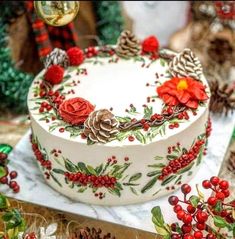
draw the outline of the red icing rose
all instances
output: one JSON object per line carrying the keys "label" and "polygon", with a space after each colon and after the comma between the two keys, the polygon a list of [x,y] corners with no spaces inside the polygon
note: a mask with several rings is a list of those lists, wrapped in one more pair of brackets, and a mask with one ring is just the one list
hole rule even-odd
{"label": "red icing rose", "polygon": [[66,100],[60,105],[59,109],[59,113],[62,118],[64,121],[73,125],[78,125],[83,124],[88,117],[91,112],[95,110],[94,109],[95,107],[88,101],[82,98],[78,97],[74,98],[73,98]]}
{"label": "red icing rose", "polygon": [[208,97],[205,91],[205,87],[202,83],[198,81],[188,77],[182,78],[177,77],[173,77],[173,78],[165,82],[160,86],[157,88],[157,92],[160,98],[168,105],[173,106],[181,104],[186,106],[190,108],[196,109],[198,106],[199,101],[204,101],[208,99]]}
{"label": "red icing rose", "polygon": [[142,50],[147,53],[153,53],[158,51],[159,47],[159,43],[158,39],[154,36],[150,36],[144,40],[142,44]]}

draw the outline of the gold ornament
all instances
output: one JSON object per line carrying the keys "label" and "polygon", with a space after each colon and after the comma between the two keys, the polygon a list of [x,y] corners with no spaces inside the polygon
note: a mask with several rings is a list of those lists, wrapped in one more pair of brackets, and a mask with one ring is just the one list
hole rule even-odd
{"label": "gold ornament", "polygon": [[63,26],[71,22],[76,16],[79,10],[79,1],[34,1],[34,7],[37,14],[41,19],[49,25],[56,26]]}

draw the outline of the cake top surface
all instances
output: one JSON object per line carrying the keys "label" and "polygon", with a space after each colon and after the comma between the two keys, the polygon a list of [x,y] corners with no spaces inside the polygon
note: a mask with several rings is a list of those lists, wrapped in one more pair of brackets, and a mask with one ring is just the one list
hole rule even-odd
{"label": "cake top surface", "polygon": [[[140,45],[133,35],[128,39],[132,42],[127,41],[127,36],[122,33],[116,46],[109,46],[97,48],[91,47],[83,51],[78,48],[72,48],[65,52],[56,48],[48,57],[45,62],[46,67],[35,79],[30,89],[28,97],[28,105],[31,117],[36,121],[46,130],[57,136],[71,140],[90,144],[99,143],[110,145],[129,145],[144,144],[167,138],[183,130],[199,118],[207,108],[209,96],[209,90],[199,61],[189,49],[177,54],[167,50],[145,52],[144,44]],[[132,48],[123,47],[123,42]],[[122,41],[124,37],[127,42]]]}

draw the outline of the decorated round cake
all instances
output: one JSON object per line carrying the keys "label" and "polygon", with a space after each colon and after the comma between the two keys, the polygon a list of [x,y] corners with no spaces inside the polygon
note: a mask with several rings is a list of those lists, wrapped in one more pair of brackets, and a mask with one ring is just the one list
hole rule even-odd
{"label": "decorated round cake", "polygon": [[207,140],[211,127],[208,118],[208,107],[210,92],[199,61],[191,50],[187,49],[177,54],[165,49],[159,49],[159,42],[153,35],[147,38],[141,43],[130,31],[123,31],[120,36],[115,46],[90,47],[84,50],[74,47],[66,51],[56,48],[47,57],[44,62],[45,68],[35,79],[28,94],[28,104],[32,127],[32,147],[40,168],[48,184],[61,193],[72,199],[90,204],[113,205],[133,204],[155,199],[166,194],[170,193],[191,179],[199,168],[202,158],[205,153]]}

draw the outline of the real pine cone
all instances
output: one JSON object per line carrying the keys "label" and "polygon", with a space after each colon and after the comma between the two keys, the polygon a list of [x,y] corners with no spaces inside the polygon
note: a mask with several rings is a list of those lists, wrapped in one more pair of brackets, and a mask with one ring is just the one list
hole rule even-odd
{"label": "real pine cone", "polygon": [[228,39],[223,38],[219,37],[214,38],[216,39],[211,40],[208,48],[207,52],[209,56],[212,60],[218,62],[216,63],[222,64],[226,62],[227,61],[231,61],[232,59],[233,48]]}
{"label": "real pine cone", "polygon": [[233,95],[234,91],[234,89],[230,88],[228,85],[228,84],[221,83],[220,85],[218,81],[210,81],[209,83],[211,92],[210,105],[210,111],[215,112],[213,113],[218,113],[227,115],[229,111],[233,112],[234,109],[235,111],[235,96]]}
{"label": "real pine cone", "polygon": [[117,44],[116,52],[119,56],[124,58],[128,58],[136,56],[140,53],[140,43],[136,36],[128,30],[124,30],[126,31],[123,31],[118,39]]}
{"label": "real pine cone", "polygon": [[44,62],[45,69],[52,65],[59,65],[65,68],[67,68],[69,65],[69,58],[67,54],[64,50],[57,48],[56,48],[49,54],[48,54]]}
{"label": "real pine cone", "polygon": [[169,64],[169,69],[170,73],[174,76],[181,77],[191,77],[195,79],[200,79],[200,78],[202,74],[202,66],[199,60],[193,52],[189,49],[184,49],[183,51],[175,56]]}
{"label": "real pine cone", "polygon": [[228,164],[228,169],[233,172],[235,173],[235,151],[231,151],[230,154]]}
{"label": "real pine cone", "polygon": [[85,229],[81,229],[77,232],[75,232],[70,235],[68,239],[114,239],[116,238],[109,233],[102,235],[102,230],[100,229],[98,229],[86,227]]}
{"label": "real pine cone", "polygon": [[115,117],[111,112],[106,109],[103,109],[92,112],[89,116],[88,119],[85,121],[84,126],[85,126],[83,134],[93,142],[95,142],[106,143],[114,139],[118,132],[119,132],[118,127],[119,123]]}

